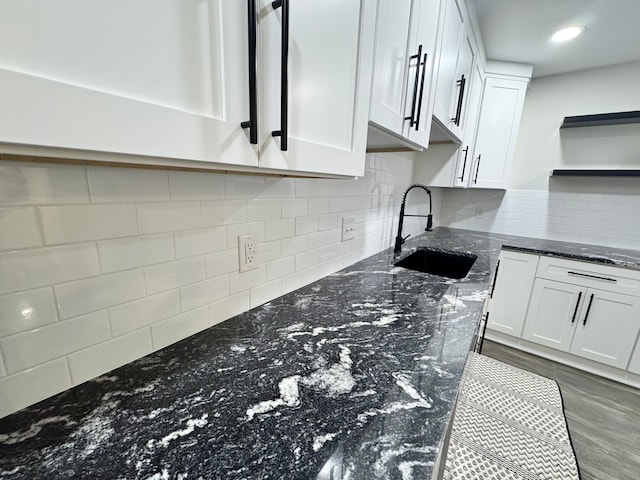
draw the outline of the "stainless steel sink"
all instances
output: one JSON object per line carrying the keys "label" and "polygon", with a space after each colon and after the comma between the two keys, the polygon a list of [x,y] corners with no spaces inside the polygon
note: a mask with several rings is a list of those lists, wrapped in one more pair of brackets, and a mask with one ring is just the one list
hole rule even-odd
{"label": "stainless steel sink", "polygon": [[459,279],[463,278],[467,275],[478,256],[469,252],[461,252],[435,248],[424,247],[420,247],[413,252],[398,260],[394,265],[405,268],[449,278]]}

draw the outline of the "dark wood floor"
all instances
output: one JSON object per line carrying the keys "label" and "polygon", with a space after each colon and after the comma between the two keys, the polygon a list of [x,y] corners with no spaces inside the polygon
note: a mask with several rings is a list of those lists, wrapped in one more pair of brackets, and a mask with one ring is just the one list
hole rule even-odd
{"label": "dark wood floor", "polygon": [[640,390],[627,386],[486,340],[481,353],[514,366],[525,369],[558,381],[565,406],[565,414],[583,480],[631,480],[640,479]]}

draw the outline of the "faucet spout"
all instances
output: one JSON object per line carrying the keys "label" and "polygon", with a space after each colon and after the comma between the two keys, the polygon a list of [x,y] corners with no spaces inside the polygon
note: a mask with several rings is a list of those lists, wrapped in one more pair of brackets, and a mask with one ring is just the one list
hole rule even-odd
{"label": "faucet spout", "polygon": [[[432,203],[431,191],[424,185],[420,184],[411,184],[405,191],[403,195],[399,216],[398,231],[395,241],[394,252],[396,254],[401,252],[402,246],[408,236],[403,237],[402,233],[404,217],[406,216],[427,217],[427,223],[425,231],[431,231],[433,226]],[[415,188],[419,188],[424,190],[429,195],[429,215],[406,215],[405,212],[406,199],[409,192]]]}

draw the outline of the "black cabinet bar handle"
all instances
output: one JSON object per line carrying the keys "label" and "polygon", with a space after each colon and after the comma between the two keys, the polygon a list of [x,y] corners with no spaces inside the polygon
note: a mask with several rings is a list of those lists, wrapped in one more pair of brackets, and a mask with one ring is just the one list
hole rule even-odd
{"label": "black cabinet bar handle", "polygon": [[568,271],[567,273],[570,275],[580,276],[585,277],[592,278],[605,281],[612,282],[617,282],[617,279],[606,277],[598,276],[589,274],[579,273],[581,272]]}
{"label": "black cabinet bar handle", "polygon": [[464,156],[462,172],[462,176],[458,177],[461,182],[463,182],[466,168],[467,159],[469,148],[469,146],[467,146],[464,150],[463,148]]}
{"label": "black cabinet bar handle", "polygon": [[595,294],[591,294],[590,299],[585,316],[583,322],[583,326],[585,326],[590,312],[590,310],[594,297]]}
{"label": "black cabinet bar handle", "polygon": [[282,7],[281,20],[282,24],[281,63],[281,125],[280,130],[272,131],[272,137],[281,137],[280,150],[287,151],[288,147],[288,61],[289,39],[289,0],[276,0],[271,3],[274,10],[278,8]]}
{"label": "black cabinet bar handle", "polygon": [[416,69],[414,81],[414,88],[412,102],[411,115],[404,118],[405,121],[408,120],[410,121],[410,127],[412,127],[416,124],[415,118],[418,90],[419,75],[420,67],[420,59],[422,55],[422,45],[419,45],[417,54],[410,57],[410,61],[416,58]]}
{"label": "black cabinet bar handle", "polygon": [[481,154],[478,155],[478,160],[477,167],[474,179],[474,184],[477,184],[478,175],[479,171],[480,162],[481,158]]}
{"label": "black cabinet bar handle", "polygon": [[460,80],[455,83],[460,86],[456,111],[456,116],[450,120],[457,126],[460,125],[462,109],[464,95],[466,80],[463,73]]}
{"label": "black cabinet bar handle", "polygon": [[485,319],[484,324],[480,338],[480,342],[477,353],[481,354],[487,327],[489,318],[490,311],[485,314]]}
{"label": "black cabinet bar handle", "polygon": [[242,129],[249,128],[249,140],[251,144],[258,144],[258,138],[257,101],[257,51],[256,47],[257,37],[257,24],[256,5],[255,0],[247,0],[248,16],[248,69],[249,91],[249,120],[241,123]]}
{"label": "black cabinet bar handle", "polygon": [[582,293],[580,290],[578,297],[574,311],[571,323],[573,324],[575,321],[578,310],[578,309],[580,302]]}
{"label": "black cabinet bar handle", "polygon": [[423,98],[425,79],[426,70],[427,66],[427,53],[424,53],[424,59],[422,65],[422,71],[420,89],[418,102],[417,113],[415,121],[415,130],[418,132],[421,113]]}
{"label": "black cabinet bar handle", "polygon": [[498,260],[495,271],[490,294],[490,298],[493,298],[493,296],[495,289],[497,280],[499,265],[500,267],[500,260]]}

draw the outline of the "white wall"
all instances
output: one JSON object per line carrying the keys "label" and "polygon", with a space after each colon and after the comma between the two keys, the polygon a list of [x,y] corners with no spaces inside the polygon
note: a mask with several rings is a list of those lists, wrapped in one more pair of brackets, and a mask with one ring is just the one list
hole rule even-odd
{"label": "white wall", "polygon": [[565,116],[640,110],[640,90],[637,85],[640,74],[640,62],[533,79],[528,90],[512,169],[507,191],[443,189],[441,225],[536,237],[640,249],[640,178],[609,178],[549,177],[550,170],[566,168],[640,169],[640,124],[568,129],[558,129]]}
{"label": "white wall", "polygon": [[[78,384],[316,280],[392,245],[399,206],[399,197],[412,180],[412,155],[369,155],[364,179],[354,180],[301,179],[208,173],[2,162],[0,172],[0,417]],[[240,274],[238,268],[237,235],[252,232],[259,234],[260,268]],[[341,242],[341,217],[355,217],[357,224],[356,239]],[[406,219],[405,233],[419,234],[425,226],[421,219]],[[424,210],[423,199],[412,195],[413,209]]]}

